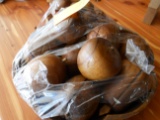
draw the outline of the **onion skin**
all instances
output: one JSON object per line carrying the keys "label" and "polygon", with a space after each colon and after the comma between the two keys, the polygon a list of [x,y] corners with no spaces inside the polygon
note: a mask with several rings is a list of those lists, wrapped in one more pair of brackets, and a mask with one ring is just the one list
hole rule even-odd
{"label": "onion skin", "polygon": [[108,114],[110,111],[110,107],[108,105],[104,104],[99,108],[98,114],[99,113],[98,115],[101,116]]}
{"label": "onion skin", "polygon": [[73,77],[66,82],[73,82],[71,83],[75,84],[75,90],[78,90],[85,84],[82,82],[86,81],[86,77],[85,79],[82,75],[77,75]]}
{"label": "onion skin", "polygon": [[77,60],[78,67],[82,75],[87,78],[93,80],[103,80],[112,77],[120,72],[121,68],[121,57],[117,50],[114,47],[110,42],[104,39],[100,38],[94,38],[96,39],[91,39],[86,42],[82,47],[79,52]]}
{"label": "onion skin", "polygon": [[[110,103],[112,106],[114,103],[113,97],[118,98],[119,98],[119,97],[128,86],[128,83],[129,85],[131,81],[132,82],[134,78],[132,79],[126,77],[128,76],[133,77],[137,75],[140,71],[140,69],[135,65],[126,59],[123,59],[122,62],[122,68],[119,74],[119,75],[123,75],[124,77],[121,78],[112,83],[108,86],[107,85],[105,91],[107,91],[107,93],[104,98],[105,100],[106,101]],[[125,79],[126,78],[128,79]]]}
{"label": "onion skin", "polygon": [[81,89],[77,94],[75,98],[74,98],[72,103],[70,107],[69,114],[70,115],[65,117],[67,117],[67,120],[69,119],[70,120],[89,120],[96,110],[99,104],[99,100],[101,99],[97,98],[92,98],[94,97],[98,94],[97,91],[99,91],[94,89],[96,88],[89,88],[91,89],[86,88],[85,90],[84,87],[82,91]]}
{"label": "onion skin", "polygon": [[[152,82],[147,79],[149,78],[147,74],[146,74],[142,71],[140,71],[137,76],[136,75],[134,79],[131,79],[133,80],[129,83],[128,84],[128,88],[126,89],[124,89],[123,93],[120,95],[119,100],[120,102],[121,100],[121,104],[116,104],[115,102],[112,108],[115,112],[120,112],[126,109],[127,107],[128,106],[135,101],[139,99],[139,98],[144,96],[149,91],[151,87],[150,83],[148,84],[150,85],[145,84],[145,82],[148,83],[148,82]],[[130,98],[133,94],[134,96],[134,100]],[[122,101],[128,101],[128,103],[124,102]],[[140,89],[140,91],[137,90]]]}
{"label": "onion skin", "polygon": [[114,25],[116,24],[109,23],[111,24],[105,24],[98,26],[91,30],[92,31],[88,34],[87,39],[90,40],[88,39],[98,38],[102,38],[108,40],[117,48],[119,48],[119,45],[117,40],[118,40],[115,34],[118,34],[119,30],[118,26]]}
{"label": "onion skin", "polygon": [[94,97],[99,94],[100,94],[100,89],[95,89],[95,87],[92,87],[88,86],[87,88],[87,84],[83,82],[86,81],[86,78],[81,75],[76,75],[78,76],[75,76],[68,80],[67,82],[75,82],[72,84],[75,84],[75,90],[77,90],[78,91],[76,97],[74,98],[70,107],[69,114],[69,116],[66,116],[66,119],[73,120],[87,120],[93,115],[97,108],[99,103],[100,98],[99,97],[95,98],[92,97]]}
{"label": "onion skin", "polygon": [[[104,101],[110,105],[113,111],[117,112],[121,112],[126,109],[129,104],[130,106],[131,100],[129,102],[130,96],[131,96],[136,93],[133,91],[136,90],[138,88],[142,89],[142,90],[146,88],[144,88],[144,84],[142,84],[142,82],[147,80],[148,78],[147,74],[146,74],[143,72],[135,65],[126,59],[125,58],[122,62],[122,69],[120,73],[120,75],[122,75],[123,76],[114,82],[106,86],[104,90],[108,94],[105,94],[104,99]],[[136,96],[137,99],[133,100],[132,102],[138,99],[144,95],[146,93],[144,93],[137,91]],[[120,103],[121,104],[117,104],[115,100],[113,98],[117,99]],[[149,88],[150,90],[150,85]]]}
{"label": "onion skin", "polygon": [[[27,63],[32,59],[37,56],[43,54],[48,51],[55,50],[55,49],[63,47],[67,45],[70,45],[79,41],[81,36],[83,36],[86,30],[86,26],[83,26],[82,28],[82,22],[83,21],[79,20],[79,17],[77,13],[74,14],[60,23],[55,27],[53,28],[53,32],[50,32],[48,36],[48,34],[45,34],[39,38],[38,38],[37,42],[32,42],[28,43],[28,50],[30,51],[25,51],[24,55],[22,59],[19,64],[22,64]],[[56,38],[53,38],[53,40],[50,38],[54,37],[55,34],[60,33],[63,31],[64,33]],[[36,48],[34,47],[38,44],[40,44],[42,45],[40,47]],[[45,43],[44,42],[44,41],[48,41],[49,42]],[[21,61],[24,61],[24,63],[21,63]],[[40,43],[44,43],[43,45]]]}
{"label": "onion skin", "polygon": [[110,37],[112,37],[110,36],[116,33],[120,31],[119,30],[118,27],[114,24],[104,24],[96,27],[88,34],[87,39],[91,39],[99,37],[101,38],[108,39]]}
{"label": "onion skin", "polygon": [[27,68],[25,69],[29,69],[31,73],[36,74],[37,72],[41,72],[39,70],[39,64],[37,64],[35,63],[42,62],[44,64],[47,69],[47,79],[50,84],[58,84],[64,82],[66,78],[66,68],[64,64],[61,60],[61,59],[56,56],[52,55],[45,55],[43,56],[39,56],[30,61],[27,65]]}
{"label": "onion skin", "polygon": [[122,75],[130,75],[135,76],[139,73],[137,72],[140,72],[140,68],[138,66],[131,62],[127,59],[123,59],[122,62],[122,68],[119,74]]}
{"label": "onion skin", "polygon": [[80,49],[75,49],[77,50],[74,50],[70,52],[69,52],[66,54],[62,56],[62,60],[65,64],[67,69],[67,75],[69,75],[69,77],[74,76],[80,73],[77,65],[77,57]]}
{"label": "onion skin", "polygon": [[86,33],[84,32],[88,29],[87,28],[86,26],[83,26],[82,22],[79,18],[78,20],[79,17],[76,17],[76,13],[73,17],[71,16],[73,19],[74,17],[74,21],[73,21],[71,26],[69,26],[65,32],[64,33],[64,34],[57,38],[60,42],[65,43],[67,45],[68,45],[78,42],[80,37],[81,37]]}
{"label": "onion skin", "polygon": [[86,80],[86,78],[81,75],[77,75],[73,77],[66,82],[82,82]]}
{"label": "onion skin", "polygon": [[134,44],[140,48],[140,50],[143,50],[147,56],[148,57],[150,53],[150,48],[149,47],[144,40],[145,39],[143,39],[140,37],[136,35],[130,34],[124,34],[126,35],[122,35],[124,36],[122,40],[120,42],[120,46],[119,51],[122,57],[125,58],[126,56],[126,44],[129,39],[133,40]]}

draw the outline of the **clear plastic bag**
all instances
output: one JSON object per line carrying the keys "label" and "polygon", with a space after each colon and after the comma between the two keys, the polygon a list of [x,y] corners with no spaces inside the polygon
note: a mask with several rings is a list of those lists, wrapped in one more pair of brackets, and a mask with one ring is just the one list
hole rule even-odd
{"label": "clear plastic bag", "polygon": [[[111,19],[101,12],[97,11],[92,4],[89,4],[81,10],[76,13],[55,26],[53,17],[49,19],[45,24],[44,22],[50,14],[53,16],[59,12],[72,3],[63,6],[57,4],[56,0],[51,3],[50,7],[43,17],[39,26],[29,37],[25,45],[17,54],[13,62],[13,67],[12,72],[14,85],[21,96],[36,113],[41,119],[51,118],[73,120],[101,119],[105,116],[113,114],[117,114],[126,113],[135,109],[142,105],[143,103],[148,102],[156,90],[157,82],[156,76],[153,70],[154,66],[153,64],[154,60],[153,53],[143,38],[117,24]],[[102,38],[108,40],[108,51],[117,51],[120,56],[121,69],[116,73],[113,76],[102,79],[92,80],[81,74],[77,64],[77,55],[83,46],[87,44],[89,39]],[[108,106],[109,111],[100,116],[99,112],[104,104]],[[131,115],[126,116],[130,117]],[[65,0],[58,0],[61,1]]]}

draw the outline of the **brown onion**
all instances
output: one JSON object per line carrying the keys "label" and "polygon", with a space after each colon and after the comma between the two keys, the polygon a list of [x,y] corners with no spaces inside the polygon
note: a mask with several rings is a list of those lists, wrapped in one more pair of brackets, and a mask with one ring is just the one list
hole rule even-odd
{"label": "brown onion", "polygon": [[80,91],[77,92],[76,97],[74,97],[74,98],[71,103],[72,103],[69,109],[69,116],[67,116],[67,119],[72,120],[89,120],[89,118],[93,115],[96,110],[98,106],[99,102],[100,99],[98,97],[94,97],[99,93],[95,93],[97,92],[95,88],[89,88],[91,89],[86,88],[85,90],[83,87],[83,91],[80,87]]}
{"label": "brown onion", "polygon": [[58,84],[64,82],[64,81],[66,78],[66,70],[65,66],[61,60],[61,59],[56,56],[52,55],[43,55],[45,56],[40,56],[35,58],[28,63],[24,72],[25,77],[31,76],[29,77],[33,79],[30,82],[31,85],[34,90],[38,90],[43,88],[44,87],[42,83],[41,85],[41,82],[46,82],[43,84],[45,85],[46,85],[45,83],[47,83],[46,80],[51,84]]}
{"label": "brown onion", "polygon": [[82,75],[87,78],[93,80],[99,80],[106,79],[110,77],[112,77],[118,73],[121,69],[121,58],[118,52],[110,42],[104,39],[100,38],[96,38],[88,40],[80,50],[77,61],[78,67]]}
{"label": "brown onion", "polygon": [[73,76],[79,74],[80,73],[77,65],[77,57],[80,49],[75,49],[77,50],[74,50],[70,52],[69,52],[66,54],[62,56],[62,60],[66,65],[67,69],[67,73],[69,76]]}
{"label": "brown onion", "polygon": [[85,78],[81,75],[77,75],[73,77],[66,82],[73,82],[74,85],[75,83],[75,90],[79,90],[84,84],[83,82],[87,79]]}
{"label": "brown onion", "polygon": [[[148,76],[137,67],[139,66],[137,66],[126,59],[125,58],[122,62],[122,69],[120,73],[121,77],[116,80],[112,83],[106,86],[107,87],[103,90],[108,94],[105,94],[104,98],[105,102],[107,102],[115,112],[120,112],[124,110],[131,103],[136,100],[143,96],[147,91],[145,91],[145,84],[142,82],[147,82]],[[130,99],[131,95],[132,96],[135,95],[133,99]],[[140,92],[143,91],[144,90],[145,92],[144,93]],[[139,88],[140,90],[139,92],[138,90]],[[119,104],[116,103],[119,102]]]}
{"label": "brown onion", "polygon": [[110,41],[117,49],[119,46],[117,39],[115,36],[115,33],[116,35],[119,31],[119,28],[114,24],[110,23],[111,24],[104,24],[96,27],[92,30],[91,31],[88,35],[87,38],[88,40],[91,39],[99,37]]}
{"label": "brown onion", "polygon": [[73,77],[66,82],[82,82],[86,80],[85,77],[84,77],[81,75],[77,75]]}

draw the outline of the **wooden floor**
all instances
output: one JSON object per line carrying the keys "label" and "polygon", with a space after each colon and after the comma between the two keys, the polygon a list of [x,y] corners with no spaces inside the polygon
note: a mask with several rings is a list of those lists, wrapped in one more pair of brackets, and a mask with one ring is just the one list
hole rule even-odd
{"label": "wooden floor", "polygon": [[17,2],[14,0],[7,1],[7,0],[5,4],[0,5],[0,120],[40,120],[37,116],[19,96],[15,90],[15,89],[12,82],[11,73],[12,61],[19,49],[23,46],[29,35],[34,29],[35,27],[39,22],[43,14],[46,10],[48,6],[48,5],[45,0],[32,0],[25,2]]}
{"label": "wooden floor", "polygon": [[[40,120],[36,115],[26,104],[19,96],[16,91],[13,85],[11,75],[12,61],[19,49],[23,46],[29,35],[32,32],[47,8],[46,0],[30,0],[23,2],[17,2],[14,0],[9,0],[4,4],[0,4],[0,120]],[[152,26],[146,25],[141,22],[144,16],[149,0],[101,0],[101,2],[97,3],[94,2],[94,4],[103,10],[111,17],[117,20],[121,24],[135,31],[141,35],[146,38],[154,53],[155,57],[155,64],[156,68],[155,70],[157,74],[159,81],[160,79],[160,21],[160,12],[157,16],[155,21],[154,21]],[[153,99],[149,105],[144,111],[132,118],[127,120],[160,120],[160,87],[158,87],[157,91]]]}

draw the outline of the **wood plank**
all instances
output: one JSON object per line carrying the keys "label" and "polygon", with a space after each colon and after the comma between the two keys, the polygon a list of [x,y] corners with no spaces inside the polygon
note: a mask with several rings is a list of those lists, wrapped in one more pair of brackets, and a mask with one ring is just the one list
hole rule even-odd
{"label": "wood plank", "polygon": [[148,6],[148,7],[156,9],[158,9],[158,8],[160,5],[160,1],[158,0],[151,0]]}
{"label": "wood plank", "polygon": [[157,13],[158,9],[159,6],[160,8],[160,1],[158,0],[151,0],[148,6],[148,8],[144,18],[143,22],[150,25],[154,19]]}
{"label": "wood plank", "polygon": [[157,13],[157,9],[152,8],[148,7],[147,11],[144,18],[143,22],[147,24],[151,25],[151,24],[155,17]]}

